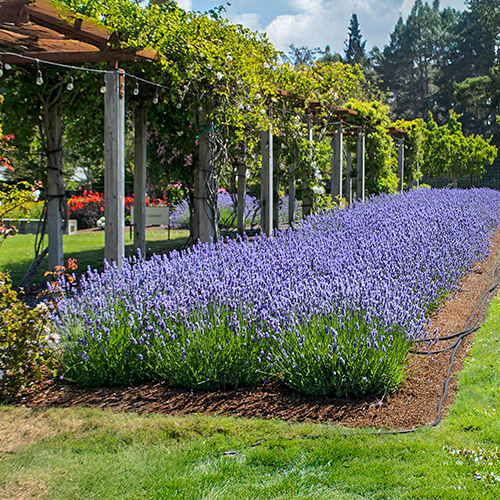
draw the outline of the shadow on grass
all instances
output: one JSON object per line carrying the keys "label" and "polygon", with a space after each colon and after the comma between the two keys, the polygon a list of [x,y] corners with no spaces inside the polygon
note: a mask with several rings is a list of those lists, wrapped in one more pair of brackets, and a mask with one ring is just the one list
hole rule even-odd
{"label": "shadow on grass", "polygon": [[[64,258],[66,263],[68,258],[77,259],[78,268],[76,272],[85,272],[89,266],[92,268],[102,268],[104,257],[104,244],[103,233],[98,233],[98,237],[102,234],[102,242],[98,240],[90,242],[88,241],[83,241],[79,244],[78,235],[73,236],[69,239],[64,241],[65,249]],[[14,286],[17,286],[28,270],[31,264],[33,256],[32,245],[17,245],[4,254],[0,266],[0,270],[6,270],[10,271],[10,275]],[[161,254],[185,244],[187,240],[187,232],[182,232],[186,234],[179,235],[173,234],[171,239],[167,239],[167,235],[165,232],[165,239],[146,240],[146,251],[148,255],[154,253]],[[37,272],[33,278],[32,283],[38,283],[44,280],[44,274],[47,269],[47,259],[45,259],[44,264]],[[125,237],[125,254],[128,258],[133,255],[133,242],[130,238],[128,232]]]}

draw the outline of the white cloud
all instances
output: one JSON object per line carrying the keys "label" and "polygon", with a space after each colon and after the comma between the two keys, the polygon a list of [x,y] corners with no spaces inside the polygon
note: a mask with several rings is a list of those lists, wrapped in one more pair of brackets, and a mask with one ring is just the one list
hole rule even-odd
{"label": "white cloud", "polygon": [[309,13],[313,13],[320,9],[322,5],[323,1],[321,0],[287,0],[291,8],[296,10],[305,12]]}
{"label": "white cloud", "polygon": [[404,0],[404,1],[400,9],[401,16],[405,19],[406,19],[410,12],[414,4],[415,0]]}
{"label": "white cloud", "polygon": [[400,14],[401,0],[391,0],[382,3],[378,0],[355,0],[351,2],[345,2],[341,0],[289,0],[289,5],[296,10],[292,13],[277,16],[264,30],[277,49],[287,51],[290,44],[297,46],[322,47],[329,45],[333,51],[344,52],[344,41],[347,37],[350,18],[353,13],[357,14],[362,35],[367,42],[368,49],[376,45],[382,47],[386,44]]}
{"label": "white cloud", "polygon": [[178,6],[186,11],[188,11],[192,10],[192,0],[177,0],[177,2]]}
{"label": "white cloud", "polygon": [[261,24],[260,18],[261,19],[259,15],[255,13],[247,13],[239,15],[231,16],[230,21],[235,24],[240,24],[253,31],[263,30]]}

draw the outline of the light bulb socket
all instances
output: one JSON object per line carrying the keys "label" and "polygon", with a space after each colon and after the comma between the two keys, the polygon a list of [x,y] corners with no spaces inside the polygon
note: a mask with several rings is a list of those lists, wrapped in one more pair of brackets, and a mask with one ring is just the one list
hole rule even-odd
{"label": "light bulb socket", "polygon": [[68,91],[72,91],[74,88],[74,80],[72,76],[70,76],[68,80],[67,85],[66,87]]}
{"label": "light bulb socket", "polygon": [[133,94],[136,96],[139,94],[139,84],[136,80],[135,88],[134,86]]}
{"label": "light bulb socket", "polygon": [[106,87],[106,81],[104,80],[100,88],[100,92],[103,94],[106,93],[107,88]]}

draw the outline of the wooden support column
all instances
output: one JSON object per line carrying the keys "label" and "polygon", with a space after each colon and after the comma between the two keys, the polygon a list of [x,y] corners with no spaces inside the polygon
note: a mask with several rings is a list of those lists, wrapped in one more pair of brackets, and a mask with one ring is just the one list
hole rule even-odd
{"label": "wooden support column", "polygon": [[192,228],[194,241],[200,241],[203,243],[219,241],[219,231],[218,224],[219,216],[217,202],[218,183],[215,177],[215,167],[212,146],[212,123],[209,116],[211,110],[205,105],[202,110],[197,112],[197,120],[199,131],[199,163],[198,168],[195,172],[194,187],[194,206],[193,223]]}
{"label": "wooden support column", "polygon": [[296,194],[295,171],[295,164],[291,164],[289,167],[289,171],[288,194],[289,198],[288,202],[289,206],[288,207],[288,222],[290,227],[294,227],[293,226],[295,219],[295,202]]}
{"label": "wooden support column", "polygon": [[105,258],[109,263],[114,262],[121,268],[124,254],[124,221],[125,217],[124,196],[124,189],[125,163],[124,159],[125,129],[125,74],[122,69],[105,71],[106,90],[104,97],[104,104],[105,180]]}
{"label": "wooden support column", "polygon": [[357,127],[357,147],[356,156],[357,184],[357,188],[356,199],[363,201],[365,200],[365,132],[364,127]]}
{"label": "wooden support column", "polygon": [[309,143],[310,151],[309,159],[310,158],[309,164],[302,164],[302,209],[303,217],[309,216],[312,211],[312,194],[310,186],[310,162],[312,161],[313,153],[313,136],[312,117],[310,113],[307,117],[308,137],[307,139]]}
{"label": "wooden support column", "polygon": [[48,160],[47,173],[47,222],[48,244],[48,271],[54,271],[56,267],[64,265],[63,241],[64,226],[63,217],[63,207],[66,205],[65,200],[65,190],[62,172],[62,137],[63,133],[62,110],[62,103],[58,102],[51,105],[48,104],[44,110],[44,126],[47,136],[47,156]]}
{"label": "wooden support column", "polygon": [[349,146],[346,150],[346,175],[345,196],[347,203],[351,203],[352,199],[352,180],[351,176],[352,166],[352,155]]}
{"label": "wooden support column", "polygon": [[261,133],[261,151],[262,157],[261,180],[261,227],[263,232],[268,236],[272,235],[273,223],[273,147],[272,124],[272,120],[267,131]]}
{"label": "wooden support column", "polygon": [[239,235],[243,237],[245,230],[246,195],[246,143],[242,142],[240,149],[241,158],[239,158],[237,176],[238,176],[237,189],[237,230]]}
{"label": "wooden support column", "polygon": [[134,253],[140,252],[141,256],[144,258],[146,254],[146,205],[145,201],[146,183],[147,145],[147,117],[145,108],[136,108],[135,115],[135,145],[134,168]]}
{"label": "wooden support column", "polygon": [[342,134],[342,122],[335,124],[334,134],[332,141],[333,154],[332,159],[331,181],[332,191],[332,199],[334,199],[338,196],[343,197],[342,186],[343,145]]}
{"label": "wooden support column", "polygon": [[398,149],[398,191],[401,193],[404,189],[404,139],[400,138],[401,139],[397,139]]}
{"label": "wooden support column", "polygon": [[[415,189],[416,183],[415,179],[411,170],[408,173],[408,189],[413,190],[411,189]],[[410,166],[413,162],[414,158],[413,152],[410,151],[408,159],[408,163]]]}
{"label": "wooden support column", "polygon": [[278,229],[279,225],[279,201],[280,203],[279,194],[279,150],[277,147],[273,147],[273,229]]}

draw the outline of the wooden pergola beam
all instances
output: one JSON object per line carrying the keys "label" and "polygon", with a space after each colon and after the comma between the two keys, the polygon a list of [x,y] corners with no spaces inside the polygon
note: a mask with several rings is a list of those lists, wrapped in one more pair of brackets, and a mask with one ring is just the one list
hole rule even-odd
{"label": "wooden pergola beam", "polygon": [[33,64],[33,61],[25,58],[37,59],[42,61],[66,64],[83,63],[81,62],[89,63],[119,61],[128,61],[140,59],[154,59],[149,51],[138,51],[132,49],[128,50],[113,50],[77,52],[25,52],[18,55],[6,54],[0,52],[2,62],[12,64]]}

